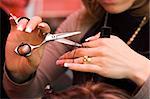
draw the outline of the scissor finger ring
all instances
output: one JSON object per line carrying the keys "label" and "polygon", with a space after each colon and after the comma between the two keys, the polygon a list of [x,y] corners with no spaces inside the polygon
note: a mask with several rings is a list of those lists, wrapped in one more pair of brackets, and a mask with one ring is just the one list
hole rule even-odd
{"label": "scissor finger ring", "polygon": [[27,17],[19,17],[21,18],[17,19],[18,23],[21,19],[25,19],[29,21],[30,19]]}
{"label": "scissor finger ring", "polygon": [[31,46],[30,48],[29,44],[25,43],[20,44],[17,48],[16,46],[15,52],[21,56],[29,56],[31,53]]}
{"label": "scissor finger ring", "polygon": [[22,56],[26,57],[31,55],[31,52],[32,50],[41,46],[41,44],[35,46],[25,43],[21,43],[17,48],[16,46],[15,52],[21,56]]}

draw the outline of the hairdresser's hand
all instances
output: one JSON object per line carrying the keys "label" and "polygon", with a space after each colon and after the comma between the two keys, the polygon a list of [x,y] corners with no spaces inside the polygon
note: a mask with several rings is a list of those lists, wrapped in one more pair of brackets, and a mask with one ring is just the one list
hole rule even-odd
{"label": "hairdresser's hand", "polygon": [[[56,63],[60,65],[64,65],[64,67],[67,67],[72,70],[84,72],[93,72],[98,74],[102,76],[116,79],[127,78],[132,80],[139,85],[139,86],[143,84],[150,74],[150,60],[132,50],[132,49],[119,38],[115,36],[111,36],[111,38],[98,38],[98,36],[94,36],[96,37],[89,38],[92,40],[83,44],[83,45],[89,47],[87,48],[79,48],[67,53],[66,53],[62,56],[60,58]],[[87,56],[91,57],[91,59],[90,63],[84,64],[83,60],[83,56]]]}
{"label": "hairdresser's hand", "polygon": [[11,24],[11,31],[7,39],[6,46],[6,55],[5,53],[6,59],[6,64],[7,68],[16,82],[22,82],[28,78],[31,74],[35,72],[37,68],[40,63],[41,57],[42,59],[43,50],[45,45],[41,46],[41,47],[34,50],[32,52],[31,56],[27,57],[20,56],[14,52],[15,48],[23,42],[35,45],[40,44],[44,38],[44,35],[41,33],[50,32],[50,28],[47,23],[42,22],[42,20],[40,17],[36,16],[32,18],[29,21],[26,19],[25,18],[20,20],[18,24],[16,25],[13,19],[10,20]]}

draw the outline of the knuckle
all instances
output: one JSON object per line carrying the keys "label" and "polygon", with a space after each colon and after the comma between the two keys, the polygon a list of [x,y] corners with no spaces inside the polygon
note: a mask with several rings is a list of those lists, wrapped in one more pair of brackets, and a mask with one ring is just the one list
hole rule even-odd
{"label": "knuckle", "polygon": [[74,53],[77,55],[84,56],[84,52],[82,48],[78,48],[80,49],[76,49],[76,51]]}
{"label": "knuckle", "polygon": [[77,59],[72,60],[72,62],[77,63],[82,63],[82,59],[81,58],[77,58]]}
{"label": "knuckle", "polygon": [[31,18],[37,20],[39,21],[42,21],[42,18],[38,16],[35,16]]}
{"label": "knuckle", "polygon": [[106,55],[107,51],[107,48],[103,46],[104,47],[98,48],[98,51],[99,55],[103,55],[102,56]]}

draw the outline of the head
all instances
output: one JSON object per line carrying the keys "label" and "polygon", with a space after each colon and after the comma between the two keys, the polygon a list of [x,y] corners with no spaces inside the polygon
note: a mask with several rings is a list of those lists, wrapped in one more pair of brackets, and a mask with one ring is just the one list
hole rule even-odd
{"label": "head", "polygon": [[126,93],[122,90],[110,85],[102,83],[95,84],[91,83],[86,83],[88,84],[81,85],[77,85],[70,88],[61,92],[55,93],[54,93],[47,95],[42,99],[130,99],[131,97]]}

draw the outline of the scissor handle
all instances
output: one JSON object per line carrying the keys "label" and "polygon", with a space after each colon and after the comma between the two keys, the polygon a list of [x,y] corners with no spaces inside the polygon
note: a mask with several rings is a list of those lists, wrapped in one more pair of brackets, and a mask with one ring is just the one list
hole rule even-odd
{"label": "scissor handle", "polygon": [[21,56],[22,56],[26,57],[31,55],[31,50],[32,50],[29,44],[25,43],[20,44],[16,49],[15,52]]}

